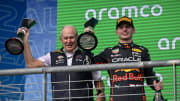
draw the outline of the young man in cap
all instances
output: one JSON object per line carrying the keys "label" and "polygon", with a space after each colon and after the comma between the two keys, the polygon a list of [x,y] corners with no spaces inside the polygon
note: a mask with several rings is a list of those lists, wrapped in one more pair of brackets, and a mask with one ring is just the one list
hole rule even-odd
{"label": "young man in cap", "polygon": [[[150,78],[146,78],[148,84],[155,90],[160,90],[164,87],[163,86],[162,82],[157,82],[153,68],[148,68],[144,69],[140,68],[130,68],[126,69],[120,69],[108,70],[108,72],[110,76],[111,88],[110,97],[110,101],[146,101],[146,99],[144,89],[144,77],[148,77]],[[118,19],[116,27],[116,33],[119,37],[119,41],[118,45],[115,46],[110,48],[106,48],[105,50],[95,57],[96,64],[101,63],[124,63],[131,62],[146,61],[150,61],[150,57],[148,51],[148,49],[142,46],[137,45],[133,43],[132,39],[133,35],[135,32],[135,30],[132,19],[127,17],[123,17],[119,19]]]}

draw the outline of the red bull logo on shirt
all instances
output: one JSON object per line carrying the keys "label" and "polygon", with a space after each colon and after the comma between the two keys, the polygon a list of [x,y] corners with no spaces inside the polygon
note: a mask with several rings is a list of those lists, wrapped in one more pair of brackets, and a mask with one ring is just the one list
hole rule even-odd
{"label": "red bull logo on shirt", "polygon": [[142,74],[140,73],[136,76],[132,73],[125,73],[125,75],[124,76],[120,76],[116,75],[116,74],[112,76],[112,82],[124,81],[128,80],[132,80],[135,81],[133,80],[138,81],[143,81]]}

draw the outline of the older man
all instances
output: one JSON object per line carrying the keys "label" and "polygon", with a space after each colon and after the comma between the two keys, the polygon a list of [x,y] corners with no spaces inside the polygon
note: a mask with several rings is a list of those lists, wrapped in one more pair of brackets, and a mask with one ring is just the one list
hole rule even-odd
{"label": "older man", "polygon": [[[60,50],[58,50],[50,52],[43,56],[38,58],[39,59],[34,59],[31,52],[29,44],[29,30],[25,29],[26,33],[24,37],[24,54],[26,65],[29,68],[37,67],[54,66],[67,66],[67,68],[71,68],[68,66],[77,65],[91,64],[94,62],[93,59],[93,54],[89,52],[85,52],[78,49],[76,41],[78,36],[78,35],[76,30],[74,26],[68,25],[63,27],[61,32],[60,39],[61,42],[63,46]],[[94,72],[74,72],[56,73],[52,73],[51,78],[52,82],[53,96],[53,101],[93,101],[93,89],[92,80],[94,80],[97,91],[103,91],[97,96],[100,96],[104,95],[103,89],[104,85],[102,81],[101,80],[101,73],[100,71],[96,71]],[[104,97],[98,97],[96,101],[104,101]],[[23,28],[19,28],[17,32],[17,33],[21,31],[22,29]]]}

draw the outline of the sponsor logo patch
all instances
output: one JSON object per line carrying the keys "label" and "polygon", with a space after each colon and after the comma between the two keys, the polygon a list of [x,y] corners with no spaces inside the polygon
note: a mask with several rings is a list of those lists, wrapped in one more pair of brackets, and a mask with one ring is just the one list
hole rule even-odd
{"label": "sponsor logo patch", "polygon": [[132,48],[132,52],[133,51],[141,53],[142,51],[140,49]]}
{"label": "sponsor logo patch", "polygon": [[76,61],[83,61],[82,56],[81,55],[77,55],[75,58]]}
{"label": "sponsor logo patch", "polygon": [[119,52],[119,48],[115,49],[113,49],[112,52],[113,53],[115,54]]}
{"label": "sponsor logo patch", "polygon": [[143,81],[142,74],[139,73],[136,77],[133,73],[125,73],[125,75],[121,76],[117,75],[113,75],[112,78],[112,82],[126,81],[128,80],[137,81]]}
{"label": "sponsor logo patch", "polygon": [[64,63],[64,56],[60,55],[61,56],[57,56],[56,64]]}

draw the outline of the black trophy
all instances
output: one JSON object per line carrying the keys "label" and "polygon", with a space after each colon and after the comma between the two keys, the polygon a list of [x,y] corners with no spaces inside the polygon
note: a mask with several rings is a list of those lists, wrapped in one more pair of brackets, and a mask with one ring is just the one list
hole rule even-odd
{"label": "black trophy", "polygon": [[153,101],[167,101],[167,99],[164,99],[162,94],[161,91],[161,90],[157,91],[156,91]]}
{"label": "black trophy", "polygon": [[22,27],[22,31],[18,33],[17,32],[17,36],[9,39],[5,42],[5,47],[7,51],[11,54],[16,55],[18,55],[22,53],[24,49],[23,42],[24,35],[26,34],[25,28],[29,28],[28,29],[32,27],[32,26],[36,24],[35,20],[31,19],[25,19],[27,18],[23,19],[21,29]]}
{"label": "black trophy", "polygon": [[[92,31],[88,31],[90,32],[85,32],[80,35],[77,40],[77,43],[80,48],[86,51],[90,51],[94,49],[95,48],[96,48],[98,41],[97,43],[97,38],[96,37]],[[87,22],[85,22],[84,26],[85,28],[89,27],[90,29],[94,29],[94,28],[98,22],[98,20],[94,18],[89,19]]]}

